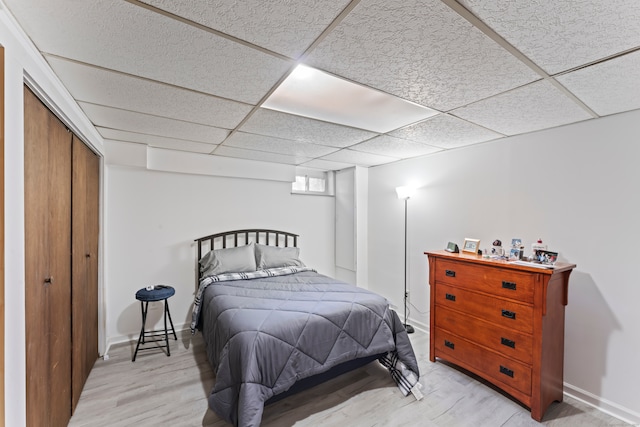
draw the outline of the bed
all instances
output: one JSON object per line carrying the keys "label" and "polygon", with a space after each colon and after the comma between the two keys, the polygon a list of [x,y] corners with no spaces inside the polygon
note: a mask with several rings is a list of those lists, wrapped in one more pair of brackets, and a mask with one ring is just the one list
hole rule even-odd
{"label": "bed", "polygon": [[376,294],[318,273],[299,259],[298,235],[277,230],[249,229],[219,233],[196,239],[198,264],[197,287],[191,326],[192,334],[201,331],[209,361],[216,374],[216,382],[208,399],[209,407],[221,417],[234,425],[245,427],[260,425],[264,405],[375,360],[387,367],[405,397],[412,392],[418,397],[420,387],[418,365],[407,334],[397,314],[390,308],[387,300]]}

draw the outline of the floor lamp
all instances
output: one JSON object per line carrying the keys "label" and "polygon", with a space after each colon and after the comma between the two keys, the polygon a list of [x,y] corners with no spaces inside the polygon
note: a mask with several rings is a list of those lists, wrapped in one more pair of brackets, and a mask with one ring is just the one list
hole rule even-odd
{"label": "floor lamp", "polygon": [[396,190],[398,198],[404,200],[404,326],[407,333],[413,333],[414,329],[411,325],[407,324],[407,302],[408,298],[407,283],[407,202],[410,197],[414,194],[415,189],[407,186],[397,187]]}

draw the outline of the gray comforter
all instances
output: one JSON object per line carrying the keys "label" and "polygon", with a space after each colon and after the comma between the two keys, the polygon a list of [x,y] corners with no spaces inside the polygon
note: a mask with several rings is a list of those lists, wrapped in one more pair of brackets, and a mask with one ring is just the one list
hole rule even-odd
{"label": "gray comforter", "polygon": [[193,321],[203,333],[209,360],[216,373],[216,383],[208,400],[210,408],[227,421],[240,426],[259,426],[265,401],[275,395],[287,390],[298,380],[324,372],[341,363],[363,357],[389,352],[389,356],[402,361],[417,381],[419,373],[415,356],[407,335],[396,313],[390,309],[386,299],[370,291],[350,285],[311,271],[245,280],[229,280],[229,276],[221,281],[205,278],[201,282]]}

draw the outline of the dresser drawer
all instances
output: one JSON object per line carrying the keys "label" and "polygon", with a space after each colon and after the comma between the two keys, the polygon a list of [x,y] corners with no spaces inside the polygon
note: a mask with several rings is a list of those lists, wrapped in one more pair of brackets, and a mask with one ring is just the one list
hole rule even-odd
{"label": "dresser drawer", "polygon": [[435,275],[436,282],[441,282],[471,289],[528,303],[533,303],[534,287],[534,275],[523,273],[509,269],[491,266],[489,267],[485,266],[446,260],[437,260]]}
{"label": "dresser drawer", "polygon": [[497,353],[510,358],[514,358],[526,364],[531,364],[532,360],[532,336],[512,329],[503,328],[476,318],[470,317],[442,306],[438,306],[436,316],[436,327],[446,330],[475,343],[481,345],[490,349]]}
{"label": "dresser drawer", "polygon": [[454,362],[463,362],[474,369],[480,375],[499,386],[506,385],[527,395],[531,394],[532,375],[530,367],[514,360],[490,352],[452,333],[436,328],[434,333],[436,356]]}
{"label": "dresser drawer", "polygon": [[533,306],[519,303],[474,292],[469,291],[465,289],[438,283],[436,286],[435,304],[455,309],[503,327],[508,329],[512,329],[531,334],[533,330]]}

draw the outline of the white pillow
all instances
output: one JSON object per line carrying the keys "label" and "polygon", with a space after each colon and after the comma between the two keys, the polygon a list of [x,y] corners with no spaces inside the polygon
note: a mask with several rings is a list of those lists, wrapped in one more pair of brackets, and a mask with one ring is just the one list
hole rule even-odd
{"label": "white pillow", "polygon": [[199,260],[200,266],[201,277],[234,272],[244,272],[257,271],[254,245],[252,241],[250,244],[232,248],[219,249],[210,251]]}
{"label": "white pillow", "polygon": [[294,266],[303,267],[306,265],[299,259],[299,248],[295,247],[278,247],[259,244],[255,244],[255,259],[258,270],[273,268]]}

